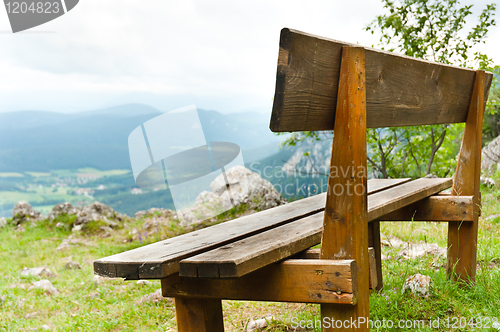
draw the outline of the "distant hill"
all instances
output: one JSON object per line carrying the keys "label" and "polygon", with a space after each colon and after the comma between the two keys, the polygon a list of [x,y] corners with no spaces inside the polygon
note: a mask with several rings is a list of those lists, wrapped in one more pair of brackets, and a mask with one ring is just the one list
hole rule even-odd
{"label": "distant hill", "polygon": [[[146,121],[163,113],[157,109],[143,104],[127,104],[105,109],[71,114],[37,111],[22,111],[6,113],[0,113],[0,172],[13,172],[34,171],[45,172],[56,169],[70,169],[91,167],[103,170],[118,169],[130,169],[130,162],[128,152],[128,137],[132,130]],[[269,129],[269,121],[268,116],[255,112],[236,114],[222,114],[215,111],[199,110],[200,119],[208,141],[223,141],[237,143],[243,151],[244,158],[247,150],[253,150],[249,155],[254,160],[263,158],[277,151],[277,147],[269,148],[270,144],[276,144],[282,139],[273,134]],[[266,145],[266,149],[257,149]]]}

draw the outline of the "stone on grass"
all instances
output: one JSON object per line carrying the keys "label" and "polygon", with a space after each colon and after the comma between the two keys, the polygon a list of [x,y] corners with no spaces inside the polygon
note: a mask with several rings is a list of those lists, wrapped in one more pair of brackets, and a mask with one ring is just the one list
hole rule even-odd
{"label": "stone on grass", "polygon": [[0,229],[5,227],[7,226],[7,222],[6,218],[2,218],[4,217],[0,218]]}
{"label": "stone on grass", "polygon": [[39,328],[45,331],[50,331],[51,329],[49,325],[45,324],[43,325]]}
{"label": "stone on grass", "polygon": [[42,276],[51,278],[56,276],[55,275],[55,274],[51,272],[49,268],[45,267],[41,267],[29,268],[26,267],[21,270],[21,276]]}
{"label": "stone on grass", "polygon": [[267,327],[269,322],[273,320],[274,319],[273,316],[269,315],[265,317],[264,318],[255,320],[251,319],[250,320],[247,326],[246,332],[247,331],[253,331]]}
{"label": "stone on grass", "polygon": [[66,203],[61,203],[54,206],[52,210],[49,212],[48,217],[50,220],[54,220],[57,216],[58,217],[65,215],[69,216],[73,215],[77,215],[79,211],[79,209],[72,206],[69,202],[64,202]]}
{"label": "stone on grass", "polygon": [[429,294],[430,287],[432,280],[430,276],[426,276],[418,273],[407,278],[402,288],[402,295],[408,290],[417,295],[424,296],[428,296]]}
{"label": "stone on grass", "polygon": [[396,248],[401,248],[401,250],[396,254],[407,259],[411,259],[423,256],[427,254],[445,257],[447,253],[447,249],[439,246],[437,244],[420,242],[422,243],[416,243],[406,242],[401,240],[393,236],[388,238],[381,241],[383,245]]}
{"label": "stone on grass", "polygon": [[141,299],[136,302],[136,304],[153,303],[157,303],[163,300],[165,300],[168,298],[164,298],[162,295],[161,289],[156,290],[158,291],[144,295]]}
{"label": "stone on grass", "polygon": [[12,218],[14,223],[18,225],[25,222],[34,222],[41,221],[46,219],[44,215],[37,211],[35,211],[29,203],[24,201],[19,201],[13,208]]}
{"label": "stone on grass", "polygon": [[139,280],[135,283],[138,285],[141,285],[152,286],[152,282],[148,280]]}
{"label": "stone on grass", "polygon": [[32,288],[41,289],[52,295],[58,295],[59,293],[57,290],[49,280],[44,279],[39,281],[33,282],[32,287]]}
{"label": "stone on grass", "polygon": [[480,183],[489,187],[493,187],[497,185],[496,184],[494,180],[492,178],[488,177],[480,177]]}
{"label": "stone on grass", "polygon": [[70,260],[71,261],[66,262],[64,267],[70,270],[81,269],[81,265],[78,263],[74,261]]}
{"label": "stone on grass", "polygon": [[1,297],[0,295],[0,303],[2,303],[6,302],[7,298],[6,295],[2,295]]}
{"label": "stone on grass", "polygon": [[25,319],[30,319],[35,318],[40,312],[38,311],[34,311],[36,312],[29,313],[24,316]]}

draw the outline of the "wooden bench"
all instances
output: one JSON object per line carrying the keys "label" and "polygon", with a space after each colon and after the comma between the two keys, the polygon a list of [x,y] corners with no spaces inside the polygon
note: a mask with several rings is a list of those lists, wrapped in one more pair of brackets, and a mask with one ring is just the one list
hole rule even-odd
{"label": "wooden bench", "polygon": [[[175,298],[178,331],[223,331],[222,299],[320,303],[322,316],[342,320],[369,318],[369,289],[380,289],[382,285],[380,234],[380,221],[443,221],[449,223],[448,250],[448,274],[454,278],[473,281],[475,276],[478,219],[480,208],[479,188],[482,115],[492,77],[491,73],[438,64],[348,44],[284,28],[281,33],[276,90],[270,129],[276,132],[334,130],[331,167],[343,170],[329,177],[328,192],[95,261],[94,266],[95,273],[104,276],[131,279],[161,279],[163,296]],[[453,123],[467,123],[454,179],[366,179],[366,128]],[[340,194],[339,190],[349,188],[357,190]],[[368,325],[361,325],[360,330],[369,330]],[[321,243],[321,249],[308,249]],[[450,187],[451,194],[440,193]]]}

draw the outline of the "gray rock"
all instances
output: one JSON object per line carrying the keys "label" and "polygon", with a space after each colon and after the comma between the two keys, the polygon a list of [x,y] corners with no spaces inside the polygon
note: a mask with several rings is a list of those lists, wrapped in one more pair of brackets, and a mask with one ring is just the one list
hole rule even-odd
{"label": "gray rock", "polygon": [[136,212],[134,216],[135,216],[136,219],[142,218],[146,216],[147,212],[143,210]]}
{"label": "gray rock", "polygon": [[247,204],[252,208],[263,210],[287,203],[287,202],[274,187],[270,182],[264,179],[259,175],[242,166],[236,166],[224,172],[228,181],[229,191],[227,188],[224,175],[220,175],[211,183],[210,187],[213,193],[217,194],[222,199],[223,208],[227,209],[240,204]]}
{"label": "gray rock", "polygon": [[494,180],[492,178],[488,177],[480,177],[480,182],[483,186],[484,185],[491,187],[496,186],[496,184]]}
{"label": "gray rock", "polygon": [[7,298],[6,295],[2,295],[1,297],[0,295],[0,303],[2,303],[6,302]]}
{"label": "gray rock", "polygon": [[75,225],[84,225],[91,221],[104,220],[104,218],[110,219],[114,219],[117,215],[115,211],[110,207],[100,202],[95,202],[90,205],[85,206],[79,211],[78,216],[75,222]]}
{"label": "gray rock", "polygon": [[66,203],[61,203],[54,206],[52,210],[52,211],[49,212],[48,217],[50,220],[54,220],[57,217],[65,215],[71,216],[69,215],[76,215],[79,213],[79,209],[72,206],[69,202],[64,202]]}
{"label": "gray rock", "polygon": [[500,153],[500,135],[488,144],[482,149],[481,168],[489,173],[492,173],[499,169]]}
{"label": "gray rock", "polygon": [[7,226],[7,222],[6,218],[2,218],[4,217],[0,218],[0,229],[5,227]]}
{"label": "gray rock", "polygon": [[84,225],[85,224],[79,224],[81,225],[76,225],[72,228],[72,232],[77,232],[81,231]]}
{"label": "gray rock", "polygon": [[141,285],[152,286],[152,282],[147,280],[139,280],[135,283],[138,285]]}
{"label": "gray rock", "polygon": [[43,220],[47,218],[39,212],[35,211],[29,203],[24,201],[20,201],[14,206],[12,215],[14,223],[19,224],[26,222],[35,222]]}
{"label": "gray rock", "polygon": [[269,315],[265,317],[260,319],[255,320],[251,319],[250,320],[247,326],[246,330],[247,332],[262,329],[268,326],[268,323],[272,321],[275,318],[271,315]]}
{"label": "gray rock", "polygon": [[41,289],[47,292],[52,295],[58,295],[59,293],[57,290],[49,280],[44,279],[39,281],[33,282],[32,287],[37,289]]}
{"label": "gray rock", "polygon": [[61,222],[59,222],[54,226],[57,228],[65,228],[66,226],[67,225]]}
{"label": "gray rock", "polygon": [[55,274],[51,272],[49,268],[45,267],[28,268],[26,267],[20,271],[21,276],[38,276],[51,277],[55,277]]}
{"label": "gray rock", "polygon": [[66,262],[65,266],[64,266],[65,268],[70,270],[81,269],[81,265],[78,263],[74,261],[69,260],[71,261]]}
{"label": "gray rock", "polygon": [[439,177],[433,174],[428,174],[424,177],[427,178],[437,178]]}
{"label": "gray rock", "polygon": [[432,280],[430,276],[422,275],[418,273],[414,275],[407,278],[402,288],[402,292],[403,294],[408,290],[417,295],[424,296],[428,296],[429,294],[430,287]]}
{"label": "gray rock", "polygon": [[50,331],[51,329],[49,325],[45,324],[43,325],[39,328],[45,331]]}

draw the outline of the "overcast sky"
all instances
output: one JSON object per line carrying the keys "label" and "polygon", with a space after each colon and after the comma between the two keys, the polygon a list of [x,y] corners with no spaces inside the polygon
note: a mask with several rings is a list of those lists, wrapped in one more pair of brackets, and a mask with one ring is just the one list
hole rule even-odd
{"label": "overcast sky", "polygon": [[[61,112],[72,112],[93,109],[130,102],[150,102],[165,110],[195,103],[199,108],[213,109],[227,113],[248,110],[270,112],[274,90],[280,28],[287,27],[343,41],[370,46],[377,43],[377,38],[363,29],[377,15],[384,13],[380,0],[335,1],[261,1],[121,0],[80,0],[79,4],[67,14],[53,21],[22,33],[12,34],[5,10],[0,7],[0,112],[19,110],[47,110]],[[496,64],[500,64],[500,30],[496,26],[490,33],[486,44],[479,49],[495,59]],[[476,11],[493,1],[474,1]],[[461,4],[471,4],[470,0]]]}

